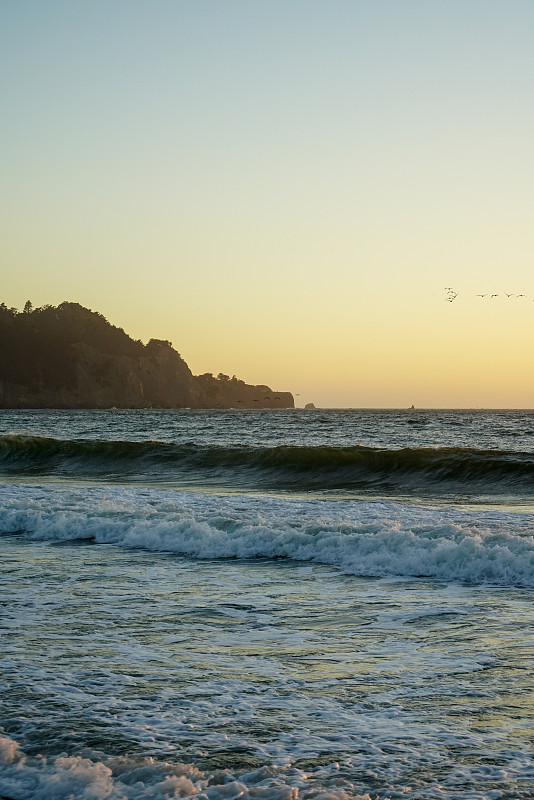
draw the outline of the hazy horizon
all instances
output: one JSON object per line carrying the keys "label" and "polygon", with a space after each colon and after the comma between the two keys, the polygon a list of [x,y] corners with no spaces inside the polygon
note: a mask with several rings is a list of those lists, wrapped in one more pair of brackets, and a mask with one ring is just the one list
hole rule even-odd
{"label": "hazy horizon", "polygon": [[[77,4],[33,1],[1,5],[1,65],[5,114],[2,134],[3,213],[2,224],[3,302],[21,309],[28,298],[37,306],[71,300],[100,312],[135,339],[170,339],[195,374],[218,371],[293,394],[299,407],[310,401],[323,408],[526,409],[534,406],[534,378],[530,369],[534,339],[534,238],[532,232],[534,110],[532,106],[534,6],[525,0],[439,4],[360,0],[266,2],[125,2]],[[451,303],[446,286],[459,293]]]}

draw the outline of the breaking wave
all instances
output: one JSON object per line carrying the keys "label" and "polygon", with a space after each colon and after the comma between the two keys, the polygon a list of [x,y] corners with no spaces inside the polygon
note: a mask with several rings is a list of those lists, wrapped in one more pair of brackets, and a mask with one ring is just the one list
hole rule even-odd
{"label": "breaking wave", "polygon": [[426,577],[479,584],[487,583],[528,587],[534,587],[534,516],[529,513],[432,507],[392,501],[366,501],[211,495],[171,490],[109,487],[65,487],[49,485],[5,485],[0,491],[0,533],[9,534],[24,532],[34,538],[49,541],[87,540],[124,547],[174,553],[198,559],[222,559],[281,558],[329,564],[349,574],[367,577]]}
{"label": "breaking wave", "polygon": [[126,480],[170,483],[176,485],[213,485],[225,487],[302,491],[340,490],[369,492],[434,494],[459,492],[463,495],[481,494],[534,496],[534,453],[451,447],[386,449],[361,446],[279,446],[269,447],[197,445],[193,443],[181,443],[91,440],[64,440],[40,437],[4,436],[0,438],[0,473],[4,475],[31,475]]}

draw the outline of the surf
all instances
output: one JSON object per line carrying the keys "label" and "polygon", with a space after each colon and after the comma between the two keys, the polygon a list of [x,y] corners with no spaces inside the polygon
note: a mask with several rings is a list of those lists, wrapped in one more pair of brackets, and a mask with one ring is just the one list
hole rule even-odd
{"label": "surf", "polygon": [[0,437],[0,474],[4,476],[62,476],[72,478],[107,478],[118,481],[124,479],[183,484],[214,485],[224,487],[298,491],[344,490],[390,493],[434,494],[459,492],[462,496],[482,494],[534,496],[534,453],[455,447],[382,448],[358,445],[350,446],[313,446],[295,445],[265,446],[209,445],[155,441],[64,440],[44,437],[10,435]]}
{"label": "surf", "polygon": [[332,565],[344,573],[365,577],[390,577],[429,578],[470,583],[534,587],[534,515],[527,513],[434,507],[391,501],[338,501],[314,499],[213,495],[170,490],[123,488],[106,486],[75,488],[64,486],[5,485],[0,491],[0,532],[5,535],[22,532],[34,539],[47,542],[88,541],[126,548],[170,553],[194,559],[287,559]]}

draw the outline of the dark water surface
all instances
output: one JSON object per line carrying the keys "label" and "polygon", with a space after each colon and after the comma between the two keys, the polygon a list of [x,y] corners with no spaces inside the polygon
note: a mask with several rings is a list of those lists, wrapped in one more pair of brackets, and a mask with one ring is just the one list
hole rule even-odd
{"label": "dark water surface", "polygon": [[0,795],[18,800],[197,797],[212,800],[239,798],[345,800],[352,798],[464,799],[531,798],[534,794],[534,690],[534,411],[117,411],[0,411]]}
{"label": "dark water surface", "polygon": [[34,411],[0,412],[0,473],[7,477],[34,477],[100,480],[123,483],[234,490],[364,494],[490,502],[532,502],[534,498],[534,412],[518,411],[310,411],[116,411]]}

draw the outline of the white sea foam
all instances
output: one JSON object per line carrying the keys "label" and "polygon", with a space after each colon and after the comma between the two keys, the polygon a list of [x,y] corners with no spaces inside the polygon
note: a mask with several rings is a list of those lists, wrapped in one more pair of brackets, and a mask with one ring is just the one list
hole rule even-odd
{"label": "white sea foam", "polygon": [[194,797],[200,800],[228,800],[252,798],[256,800],[328,800],[370,800],[369,795],[356,794],[351,783],[341,778],[335,779],[337,764],[333,766],[334,778],[326,779],[326,786],[307,785],[308,775],[297,768],[283,769],[275,767],[263,767],[237,777],[228,770],[206,773],[189,764],[173,764],[149,758],[133,757],[111,758],[104,762],[78,756],[59,756],[52,758],[26,756],[14,740],[0,735],[0,793],[14,800],[108,800],[168,800],[172,798]]}
{"label": "white sea foam", "polygon": [[[0,735],[0,793],[9,800],[168,800],[193,797],[197,800],[336,800],[372,800],[367,791],[362,793],[347,774],[354,766],[351,758],[345,763],[335,763],[307,772],[292,766],[265,766],[243,774],[234,774],[229,768],[207,773],[190,764],[165,762],[148,757],[113,757],[100,760],[78,756],[28,757],[14,740]],[[470,767],[464,766],[453,769],[444,780],[436,780],[430,773],[425,781],[415,777],[412,785],[404,781],[396,783],[394,770],[385,768],[381,781],[374,780],[373,798],[405,797],[409,800],[437,800],[445,797],[466,800],[496,800],[507,797],[530,799],[530,795],[515,782],[520,777],[523,788],[534,773],[529,755],[521,752],[508,753],[513,763],[513,769],[505,769],[496,764]],[[372,759],[376,752],[385,757],[380,748],[369,746],[366,753]],[[512,795],[509,791],[511,780],[517,788]]]}
{"label": "white sea foam", "polygon": [[394,501],[341,501],[291,498],[218,496],[169,490],[129,489],[118,487],[73,487],[22,485],[2,485],[0,492],[0,532],[7,533],[22,531],[41,540],[66,540],[83,538],[124,547],[171,552],[195,558],[286,558],[334,565],[347,573],[363,576],[433,577],[439,579],[529,587],[534,586],[534,515],[500,510],[469,510],[424,506]]}

